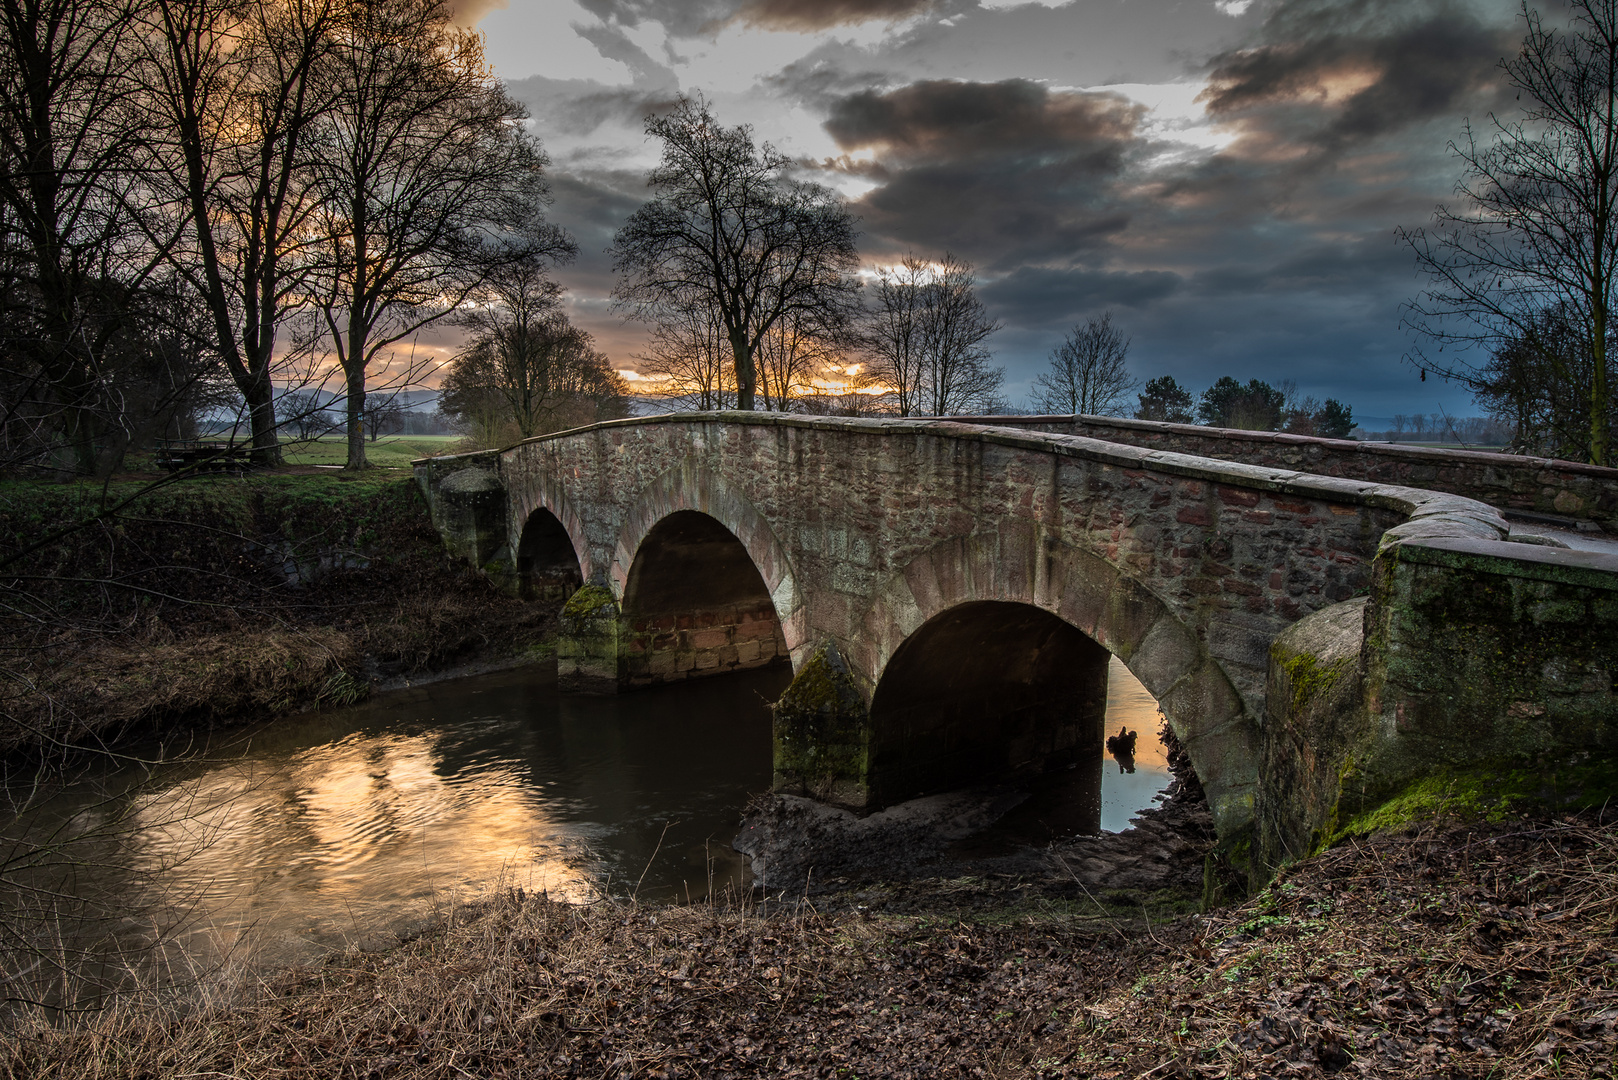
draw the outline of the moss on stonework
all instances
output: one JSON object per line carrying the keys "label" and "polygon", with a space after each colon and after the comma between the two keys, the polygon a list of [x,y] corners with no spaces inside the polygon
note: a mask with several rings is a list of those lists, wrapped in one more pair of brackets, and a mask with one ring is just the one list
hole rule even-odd
{"label": "moss on stonework", "polygon": [[794,778],[811,794],[821,796],[842,785],[864,789],[868,781],[867,710],[863,696],[832,645],[823,645],[804,663],[781,698],[775,704],[775,770],[781,776]]}
{"label": "moss on stonework", "polygon": [[[569,619],[582,619],[616,614],[616,600],[610,590],[602,585],[587,584],[575,592],[568,600],[562,610],[562,617]],[[602,609],[613,609],[606,612]]]}
{"label": "moss on stonework", "polygon": [[1599,806],[1618,799],[1618,757],[1602,755],[1563,765],[1532,768],[1446,770],[1411,782],[1388,799],[1350,819],[1344,826],[1332,830],[1335,820],[1322,833],[1320,848],[1331,846],[1347,838],[1407,827],[1441,817],[1498,822],[1520,813],[1536,810],[1576,810]]}
{"label": "moss on stonework", "polygon": [[1323,663],[1311,654],[1300,653],[1282,663],[1291,692],[1291,716],[1298,717],[1310,701],[1328,692],[1352,665],[1354,657],[1345,657],[1333,662]]}

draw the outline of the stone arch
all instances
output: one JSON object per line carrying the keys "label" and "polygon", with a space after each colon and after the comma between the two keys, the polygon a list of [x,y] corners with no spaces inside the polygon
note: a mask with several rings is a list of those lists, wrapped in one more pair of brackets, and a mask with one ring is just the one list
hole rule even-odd
{"label": "stone arch", "polygon": [[664,473],[642,490],[625,516],[606,576],[617,599],[623,600],[634,559],[643,542],[664,519],[683,511],[695,511],[717,521],[741,543],[764,583],[795,668],[801,661],[806,647],[804,602],[788,557],[769,523],[734,486],[690,458]]}
{"label": "stone arch", "polygon": [[548,512],[561,526],[570,541],[583,581],[593,580],[600,568],[594,566],[583,522],[562,487],[547,477],[538,477],[512,493],[514,513],[510,517],[509,551],[515,568],[520,558],[525,534],[535,514],[541,511]]}
{"label": "stone arch", "polygon": [[536,507],[529,516],[521,531],[513,562],[518,593],[525,599],[539,599],[561,603],[571,597],[584,583],[583,573],[571,535],[556,515],[545,507]]}
{"label": "stone arch", "polygon": [[1107,697],[1108,651],[1064,619],[1030,603],[978,599],[950,607],[930,618],[900,645],[881,674],[870,703],[870,800],[887,805],[919,795],[998,779],[1025,771],[1084,765],[1099,781]]}
{"label": "stone arch", "polygon": [[990,601],[1032,605],[1060,618],[1120,658],[1159,702],[1206,789],[1220,837],[1232,838],[1251,824],[1259,755],[1256,725],[1229,678],[1198,637],[1173,610],[1146,587],[1103,558],[1066,543],[1037,522],[1005,520],[995,533],[980,533],[944,541],[921,553],[879,589],[863,617],[850,666],[865,675],[875,691],[890,663],[908,639],[932,619],[960,605]]}

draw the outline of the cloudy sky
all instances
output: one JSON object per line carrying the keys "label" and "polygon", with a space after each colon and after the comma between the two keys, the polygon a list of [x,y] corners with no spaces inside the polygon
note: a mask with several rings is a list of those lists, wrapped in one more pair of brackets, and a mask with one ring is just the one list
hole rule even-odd
{"label": "cloudy sky", "polygon": [[1399,309],[1421,286],[1395,227],[1422,225],[1459,175],[1446,144],[1464,125],[1515,107],[1498,85],[1496,63],[1521,37],[1512,0],[562,0],[471,0],[461,15],[485,32],[490,63],[531,114],[553,163],[554,219],[577,237],[582,255],[561,273],[575,312],[621,368],[633,368],[643,331],[610,311],[612,231],[648,196],[643,177],[659,150],[643,136],[643,118],[681,94],[704,93],[721,122],[752,125],[756,136],[801,161],[804,176],[842,191],[861,220],[861,254],[869,264],[950,251],[976,265],[984,299],[1005,327],[992,339],[1013,403],[1021,403],[1053,347],[1072,324],[1109,308],[1132,339],[1131,363],[1141,378],[1169,373],[1198,391],[1220,375],[1295,381],[1301,393],[1344,400],[1363,418],[1417,411],[1473,412],[1466,393],[1416,377]]}

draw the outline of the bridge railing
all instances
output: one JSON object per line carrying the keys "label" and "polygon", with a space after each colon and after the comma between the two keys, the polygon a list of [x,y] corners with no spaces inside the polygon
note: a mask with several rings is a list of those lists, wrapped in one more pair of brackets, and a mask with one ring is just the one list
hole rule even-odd
{"label": "bridge railing", "polygon": [[1202,456],[1386,484],[1442,490],[1481,501],[1509,513],[1543,516],[1576,527],[1580,522],[1618,536],[1618,469],[1539,457],[1229,429],[1111,417],[1081,416],[996,416],[951,418],[959,421],[1075,435]]}

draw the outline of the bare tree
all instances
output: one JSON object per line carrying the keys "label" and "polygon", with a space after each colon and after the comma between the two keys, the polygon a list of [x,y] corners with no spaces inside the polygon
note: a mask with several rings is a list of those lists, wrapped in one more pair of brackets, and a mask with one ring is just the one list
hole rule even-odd
{"label": "bare tree", "polygon": [[[1403,233],[1430,281],[1428,291],[1408,306],[1407,324],[1439,345],[1482,345],[1495,353],[1516,341],[1519,347],[1542,348],[1536,329],[1542,312],[1556,311],[1577,334],[1591,361],[1585,386],[1561,364],[1555,346],[1543,344],[1545,373],[1572,386],[1586,399],[1588,416],[1584,455],[1593,464],[1612,463],[1610,342],[1618,267],[1618,0],[1570,0],[1571,18],[1565,28],[1545,25],[1539,12],[1523,6],[1526,34],[1517,56],[1501,60],[1500,68],[1523,106],[1520,120],[1491,119],[1492,135],[1484,144],[1470,127],[1452,149],[1463,165],[1459,207],[1439,206],[1432,228]],[[1483,369],[1475,361],[1416,353],[1419,363],[1478,392],[1483,387]]]}
{"label": "bare tree", "polygon": [[873,385],[887,386],[900,415],[942,415],[986,411],[997,400],[1004,369],[988,367],[989,354],[982,344],[1000,326],[989,318],[975,291],[975,279],[970,264],[948,253],[936,264],[908,254],[897,266],[879,270],[870,305],[862,318],[859,342],[869,360],[867,374]]}
{"label": "bare tree", "polygon": [[1128,369],[1127,358],[1130,341],[1113,325],[1111,311],[1073,327],[1051,357],[1049,370],[1035,377],[1035,403],[1039,411],[1062,414],[1115,415],[1127,408],[1127,397],[1137,384]]}
{"label": "bare tree", "polygon": [[[1565,458],[1582,457],[1588,435],[1588,404],[1578,388],[1589,384],[1593,362],[1580,335],[1556,311],[1544,311],[1531,337],[1516,338],[1495,352],[1481,373],[1477,399],[1489,412],[1512,428],[1507,447],[1514,452]],[[1618,422],[1618,401],[1609,410],[1609,424]]]}
{"label": "bare tree", "polygon": [[148,234],[170,252],[172,264],[210,315],[209,343],[222,359],[246,405],[255,461],[262,465],[280,464],[272,375],[278,326],[287,310],[299,306],[309,293],[310,241],[317,203],[311,188],[325,117],[335,101],[335,88],[320,69],[330,50],[339,9],[335,0],[151,0],[143,29],[148,51],[142,73],[148,85],[148,173],[170,200],[167,214],[147,215]]}
{"label": "bare tree", "polygon": [[299,440],[312,440],[331,431],[335,425],[326,409],[327,401],[319,390],[306,388],[280,394],[276,401],[278,419],[283,427],[292,430]]}
{"label": "bare tree", "polygon": [[1001,327],[989,317],[975,290],[975,277],[971,265],[947,252],[934,270],[923,292],[924,353],[926,360],[924,399],[930,414],[939,416],[975,412],[993,412],[1004,406],[998,393],[1005,374],[1002,368],[988,366],[991,355],[982,343]]}
{"label": "bare tree", "polygon": [[578,423],[607,418],[602,412],[621,415],[623,408],[614,406],[627,394],[627,386],[586,332],[571,325],[559,304],[559,289],[539,259],[530,259],[496,271],[481,292],[478,302],[456,315],[455,322],[473,334],[468,345],[454,360],[442,388],[441,409],[488,438],[514,425],[516,438],[524,439]]}
{"label": "bare tree", "polygon": [[911,416],[921,410],[928,366],[926,342],[924,293],[931,277],[930,264],[910,253],[898,265],[879,269],[871,293],[870,303],[861,322],[860,345],[869,359],[866,371],[874,384],[887,387],[894,398],[899,416]]}
{"label": "bare tree", "polygon": [[452,9],[444,0],[379,0],[347,7],[322,73],[336,94],[318,170],[324,281],[318,301],[347,384],[348,469],[365,467],[364,425],[367,370],[391,347],[452,312],[500,267],[525,259],[570,257],[576,250],[570,238],[540,218],[549,194],[541,173],[547,161],[535,140],[523,131],[524,110],[489,75],[477,34],[451,25]]}
{"label": "bare tree", "polygon": [[636,355],[640,373],[653,383],[652,393],[674,408],[705,411],[724,409],[735,404],[737,391],[732,353],[723,327],[712,308],[668,310],[654,326],[652,341],[646,352]]}
{"label": "bare tree", "polygon": [[131,420],[121,405],[119,362],[141,353],[128,339],[137,321],[145,332],[160,308],[149,303],[148,280],[157,259],[129,218],[130,197],[137,188],[133,151],[140,134],[129,115],[142,87],[131,74],[133,6],[123,0],[0,0],[0,332],[8,392],[5,425],[24,418],[34,434],[32,449],[64,442],[79,473],[109,472],[119,456],[106,442]]}
{"label": "bare tree", "polygon": [[760,390],[765,410],[783,412],[792,410],[799,399],[815,392],[817,383],[824,381],[843,360],[838,328],[829,329],[802,313],[795,313],[780,321],[761,338],[756,356]]}
{"label": "bare tree", "polygon": [[786,177],[791,161],[767,145],[755,147],[749,126],[726,128],[717,122],[702,99],[682,97],[668,115],[647,117],[645,132],[663,142],[663,158],[647,179],[656,196],[635,212],[613,238],[614,268],[619,275],[614,295],[624,312],[658,326],[671,325],[680,339],[706,308],[723,331],[734,369],[739,409],[754,409],[758,386],[757,356],[762,338],[785,319],[800,315],[826,326],[842,326],[853,316],[855,291],[850,275],[857,263],[854,221],[835,192]]}

